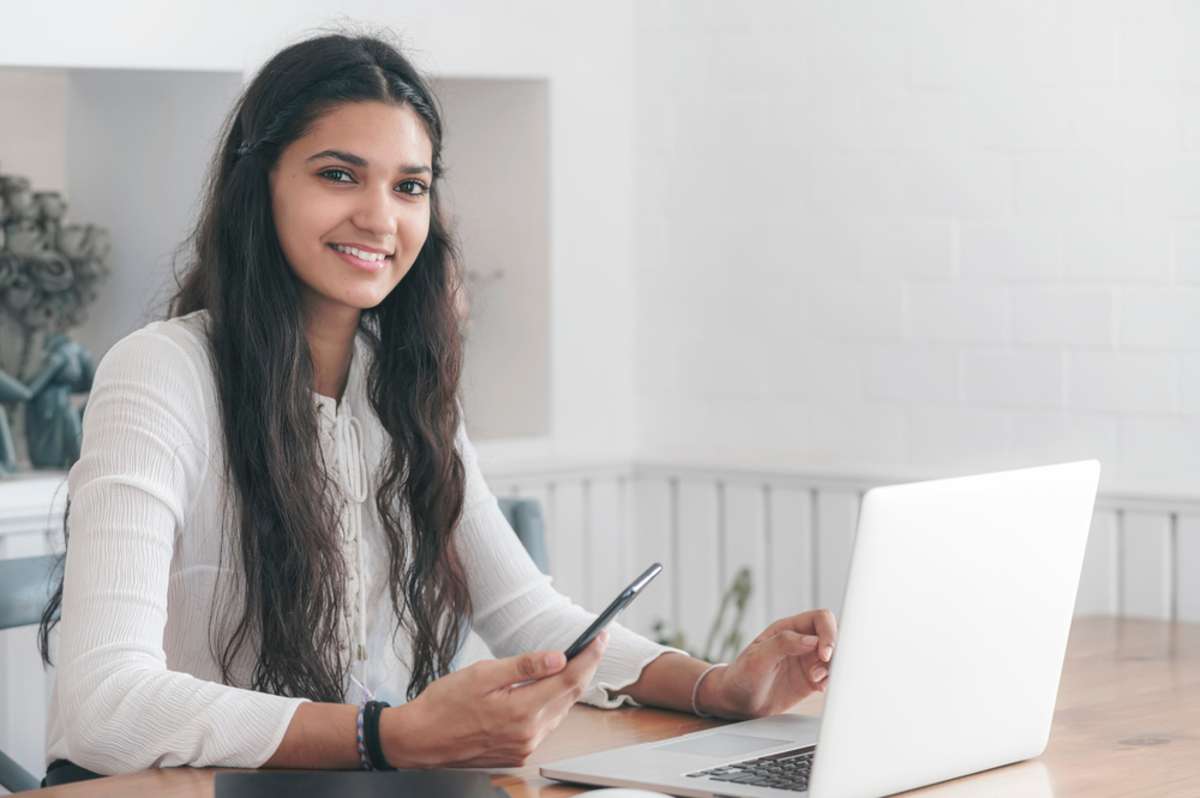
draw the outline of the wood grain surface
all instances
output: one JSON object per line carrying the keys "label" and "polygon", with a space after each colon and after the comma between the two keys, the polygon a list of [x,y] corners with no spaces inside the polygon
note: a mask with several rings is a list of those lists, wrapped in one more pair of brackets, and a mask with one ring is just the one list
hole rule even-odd
{"label": "wood grain surface", "polygon": [[[1188,798],[1200,795],[1200,625],[1110,618],[1080,618],[1074,622],[1049,746],[1043,757],[906,793],[924,798],[980,797],[1063,798]],[[556,798],[581,793],[578,787],[551,782],[536,775],[538,764],[600,749],[666,738],[715,725],[693,716],[647,708],[607,710],[578,706],[542,745],[526,767],[496,773],[493,781],[516,798]],[[149,770],[37,791],[27,795],[77,798],[119,796],[161,796],[165,798],[206,798],[213,795],[213,769],[170,768]],[[821,710],[818,696],[798,706],[795,711],[816,714]]]}

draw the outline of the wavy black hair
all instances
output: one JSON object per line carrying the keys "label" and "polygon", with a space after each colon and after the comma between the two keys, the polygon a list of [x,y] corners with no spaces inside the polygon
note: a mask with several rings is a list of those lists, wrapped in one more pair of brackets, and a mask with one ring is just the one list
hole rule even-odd
{"label": "wavy black hair", "polygon": [[[465,632],[471,606],[464,575],[450,540],[464,501],[464,467],[454,441],[460,418],[459,392],[463,347],[455,299],[462,285],[458,254],[438,203],[443,129],[441,110],[426,81],[395,46],[380,36],[334,33],[309,39],[282,49],[259,71],[228,116],[209,172],[197,224],[185,244],[192,256],[168,308],[171,318],[205,309],[226,453],[225,469],[236,515],[237,547],[245,589],[241,616],[217,658],[227,682],[240,649],[250,643],[257,656],[250,687],[262,691],[340,703],[349,666],[339,650],[340,619],[345,603],[345,565],[338,540],[338,497],[325,476],[313,399],[314,369],[304,332],[299,280],[285,258],[274,224],[268,176],[284,149],[307,132],[318,118],[340,104],[370,101],[409,107],[421,118],[433,147],[429,234],[409,272],[380,304],[361,313],[360,327],[372,353],[367,380],[370,403],[391,440],[377,480],[375,502],[387,542],[391,604],[411,641],[410,699],[450,669]],[[61,606],[62,580],[40,620],[39,647],[44,663],[50,665],[48,638]]]}

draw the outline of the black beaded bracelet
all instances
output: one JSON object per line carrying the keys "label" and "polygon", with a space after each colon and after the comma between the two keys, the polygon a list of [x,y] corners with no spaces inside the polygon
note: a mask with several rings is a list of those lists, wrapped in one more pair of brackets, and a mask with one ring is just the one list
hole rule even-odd
{"label": "black beaded bracelet", "polygon": [[379,701],[368,701],[365,706],[364,715],[364,741],[373,768],[377,770],[396,770],[387,761],[383,753],[379,735],[379,721],[384,708],[390,707],[389,702]]}

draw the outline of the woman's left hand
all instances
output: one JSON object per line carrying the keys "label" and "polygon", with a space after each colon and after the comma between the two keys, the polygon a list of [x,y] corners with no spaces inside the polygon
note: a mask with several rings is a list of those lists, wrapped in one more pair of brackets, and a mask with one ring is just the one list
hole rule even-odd
{"label": "woman's left hand", "polygon": [[728,666],[716,669],[705,678],[697,698],[697,704],[702,711],[723,717],[741,719],[759,717],[785,712],[813,692],[823,692],[828,682],[829,667],[837,635],[834,613],[822,608],[778,620],[756,637]]}

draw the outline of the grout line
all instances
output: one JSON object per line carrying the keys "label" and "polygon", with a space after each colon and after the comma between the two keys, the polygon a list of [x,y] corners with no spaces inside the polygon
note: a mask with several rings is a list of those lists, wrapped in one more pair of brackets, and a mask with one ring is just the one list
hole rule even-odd
{"label": "grout line", "polygon": [[[674,572],[679,570],[680,557],[678,508],[679,500],[679,478],[673,476],[668,478],[669,496],[669,525],[671,565]],[[676,631],[681,630],[682,613],[681,608],[681,580],[673,573],[671,581],[671,607],[672,621]]]}
{"label": "grout line", "polygon": [[728,576],[727,549],[727,512],[725,486],[724,481],[718,480],[715,484],[717,503],[717,554],[718,576],[718,595],[722,594],[725,589]]}
{"label": "grout line", "polygon": [[763,533],[764,537],[763,560],[764,607],[768,622],[775,618],[774,591],[772,565],[773,560],[774,536],[771,498],[773,493],[770,483],[764,483],[762,487],[763,507]]}
{"label": "grout line", "polygon": [[583,561],[582,566],[584,595],[590,607],[598,607],[594,594],[593,573],[593,565],[595,561],[593,557],[593,530],[591,514],[591,480],[585,477],[581,482],[582,528],[583,545],[582,550]]}
{"label": "grout line", "polygon": [[1115,536],[1116,560],[1116,613],[1118,617],[1123,617],[1127,614],[1125,589],[1126,591],[1124,568],[1124,561],[1126,546],[1125,513],[1123,509],[1118,509],[1115,514],[1116,526]]}
{"label": "grout line", "polygon": [[1180,569],[1178,552],[1179,546],[1179,524],[1178,513],[1172,511],[1169,515],[1169,585],[1169,619],[1173,622],[1177,622],[1179,618]]}
{"label": "grout line", "polygon": [[819,511],[820,495],[818,488],[814,487],[810,489],[810,519],[811,533],[810,538],[811,560],[811,584],[812,588],[811,603],[814,608],[821,606],[820,583],[820,545],[819,541],[820,533]]}
{"label": "grout line", "polygon": [[547,482],[546,486],[547,504],[547,512],[548,516],[547,521],[548,529],[551,530],[551,537],[557,530],[557,515],[556,496],[557,482],[552,480]]}

